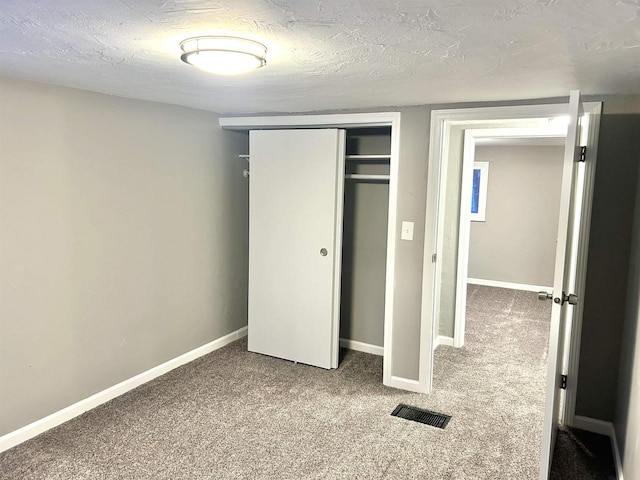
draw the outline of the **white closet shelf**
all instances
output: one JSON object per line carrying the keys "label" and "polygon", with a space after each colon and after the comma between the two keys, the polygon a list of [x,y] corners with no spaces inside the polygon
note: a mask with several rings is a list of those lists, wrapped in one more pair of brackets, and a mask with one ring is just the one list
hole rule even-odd
{"label": "white closet shelf", "polygon": [[[350,155],[346,155],[344,159],[351,160],[379,160],[383,161],[386,160],[390,160],[390,155],[381,155],[375,154],[369,155],[354,154]],[[237,157],[249,160],[250,156],[247,154],[242,154]]]}
{"label": "white closet shelf", "polygon": [[390,160],[391,156],[389,155],[384,155],[374,154],[370,155],[362,154],[350,154],[345,156],[346,160]]}
{"label": "white closet shelf", "polygon": [[390,179],[390,175],[368,174],[345,174],[344,178],[348,180],[361,180],[380,181],[384,181],[388,182]]}

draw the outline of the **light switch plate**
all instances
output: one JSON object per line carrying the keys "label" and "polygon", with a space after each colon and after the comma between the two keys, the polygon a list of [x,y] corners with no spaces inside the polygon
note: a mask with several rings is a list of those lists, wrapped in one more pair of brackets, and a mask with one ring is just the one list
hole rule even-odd
{"label": "light switch plate", "polygon": [[410,241],[413,240],[414,224],[414,222],[403,221],[402,223],[401,234],[401,239]]}

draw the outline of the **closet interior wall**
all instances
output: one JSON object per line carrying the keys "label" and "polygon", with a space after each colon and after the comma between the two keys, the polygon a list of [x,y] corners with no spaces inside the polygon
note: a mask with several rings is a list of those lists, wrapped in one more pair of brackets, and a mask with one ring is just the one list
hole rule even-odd
{"label": "closet interior wall", "polygon": [[[380,347],[383,346],[388,217],[389,199],[389,181],[373,180],[345,179],[343,239],[340,338]],[[345,166],[345,174],[360,174],[389,175],[390,158],[365,159],[367,158],[349,159],[349,155],[389,155],[391,148],[391,127],[386,127],[347,130],[347,146]]]}

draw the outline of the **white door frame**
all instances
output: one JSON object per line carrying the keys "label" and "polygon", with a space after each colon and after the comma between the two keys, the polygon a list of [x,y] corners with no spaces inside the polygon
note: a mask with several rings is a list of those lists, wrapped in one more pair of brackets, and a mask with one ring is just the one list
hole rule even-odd
{"label": "white door frame", "polygon": [[[522,121],[566,116],[568,103],[555,104],[470,108],[431,111],[431,123],[426,210],[421,322],[420,383],[429,394],[432,389],[433,363],[432,358],[434,345],[438,343],[440,285],[442,270],[440,259],[442,255],[443,237],[442,221],[443,217],[442,207],[445,192],[441,185],[446,175],[451,127],[463,125],[470,129],[494,123],[496,128],[503,127],[510,121]],[[578,255],[577,294],[583,299],[586,274],[586,266],[598,133],[602,104],[598,102],[585,103],[585,111],[597,121],[589,121],[589,140],[585,173],[584,208],[580,229],[585,240]],[[568,378],[564,414],[565,424],[572,425],[574,420],[583,308],[583,301],[576,308],[569,338],[570,346],[566,367]]]}
{"label": "white door frame", "polygon": [[506,139],[521,138],[566,138],[566,127],[556,125],[545,128],[493,128],[471,129],[465,130],[463,157],[462,177],[458,247],[456,282],[456,297],[453,347],[463,347],[466,327],[466,298],[468,274],[468,263],[470,243],[470,225],[471,183],[475,156],[476,140],[486,138]]}
{"label": "white door frame", "polygon": [[397,231],[398,205],[398,176],[400,160],[400,128],[401,114],[397,112],[376,112],[370,113],[311,115],[296,115],[237,117],[220,117],[219,122],[220,126],[225,129],[245,131],[255,129],[314,128],[350,128],[391,126],[391,146],[388,217],[386,268],[385,291],[383,385],[420,392],[420,383],[409,380],[392,376],[393,355],[392,348],[392,341],[394,321],[394,310],[395,288]]}

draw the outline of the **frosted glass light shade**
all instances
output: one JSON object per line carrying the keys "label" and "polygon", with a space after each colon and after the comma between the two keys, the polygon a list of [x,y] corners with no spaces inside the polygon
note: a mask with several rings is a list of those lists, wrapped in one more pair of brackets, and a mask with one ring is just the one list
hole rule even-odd
{"label": "frosted glass light shade", "polygon": [[211,73],[223,75],[233,75],[246,73],[266,65],[266,47],[261,43],[251,40],[237,37],[219,36],[210,36],[208,37],[195,37],[184,40],[180,45],[183,52],[181,58],[184,62]]}

